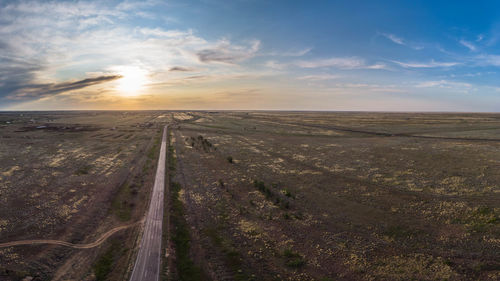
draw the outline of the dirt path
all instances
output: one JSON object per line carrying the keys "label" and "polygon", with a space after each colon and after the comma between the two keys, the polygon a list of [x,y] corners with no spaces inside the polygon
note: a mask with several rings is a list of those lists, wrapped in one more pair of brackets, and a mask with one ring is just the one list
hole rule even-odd
{"label": "dirt path", "polygon": [[0,243],[0,248],[24,245],[46,244],[59,245],[73,248],[82,249],[87,249],[92,248],[98,246],[104,242],[108,238],[118,231],[132,227],[143,222],[143,220],[130,224],[117,227],[110,230],[104,234],[98,239],[92,243],[84,244],[75,244],[64,241],[58,240],[24,240],[2,243]]}

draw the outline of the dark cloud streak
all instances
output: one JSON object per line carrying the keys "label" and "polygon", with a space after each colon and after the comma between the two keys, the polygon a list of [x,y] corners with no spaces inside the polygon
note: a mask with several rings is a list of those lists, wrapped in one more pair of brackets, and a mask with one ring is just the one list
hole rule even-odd
{"label": "dark cloud streak", "polygon": [[236,61],[240,59],[240,57],[233,54],[228,53],[220,51],[221,50],[211,50],[207,49],[201,51],[197,53],[197,55],[200,61],[205,63],[210,62],[219,62],[232,64],[236,62]]}
{"label": "dark cloud streak", "polygon": [[174,71],[178,71],[183,72],[192,71],[192,69],[179,66],[177,66],[170,68],[169,71],[174,72]]}
{"label": "dark cloud streak", "polygon": [[[13,57],[4,56],[0,58],[0,105],[4,105],[4,98],[8,96],[17,92],[34,81],[36,72],[42,71],[44,68],[41,63],[36,61],[30,62],[20,59]],[[0,52],[2,49],[0,46]]]}
{"label": "dark cloud streak", "polygon": [[18,100],[27,99],[40,98],[80,89],[99,84],[112,81],[123,77],[119,75],[108,75],[106,76],[102,76],[84,79],[73,82],[52,83],[46,84],[32,84],[26,85],[7,96],[10,99]]}

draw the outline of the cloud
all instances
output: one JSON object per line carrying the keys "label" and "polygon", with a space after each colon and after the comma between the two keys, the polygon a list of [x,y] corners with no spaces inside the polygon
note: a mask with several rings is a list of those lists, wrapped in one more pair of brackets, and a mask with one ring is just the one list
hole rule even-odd
{"label": "cloud", "polygon": [[427,81],[421,82],[415,85],[415,87],[420,88],[436,87],[441,88],[471,88],[472,86],[471,84],[467,83],[459,82],[444,80],[441,80],[437,81]]}
{"label": "cloud", "polygon": [[122,78],[122,76],[118,75],[106,75],[108,76],[103,76],[85,79],[72,82],[53,83],[43,84],[38,84],[24,85],[22,88],[18,89],[12,94],[7,97],[10,99],[14,99],[18,100],[37,97],[36,98],[49,96],[72,91],[107,82]]}
{"label": "cloud", "polygon": [[[256,40],[237,42],[231,42],[225,38],[220,40],[203,38],[190,29],[168,29],[152,26],[142,26],[140,21],[134,20],[141,9],[147,8],[149,12],[156,1],[149,1],[143,4],[139,1],[114,2],[104,1],[75,1],[62,2],[21,1],[0,5],[0,104],[8,102],[6,97],[18,99],[34,99],[68,90],[71,85],[57,85],[46,81],[64,81],[91,73],[96,76],[119,72],[118,68],[128,66],[144,69],[151,74],[151,83],[160,83],[170,79],[168,72],[200,70],[200,75],[208,77],[226,77],[229,71],[228,67],[255,56],[260,48],[260,41]],[[112,95],[114,91],[108,92],[99,91],[101,95]],[[243,74],[250,71],[243,66],[239,71]],[[139,24],[133,27],[132,22]]]}
{"label": "cloud", "polygon": [[306,60],[302,60],[294,61],[287,63],[282,63],[272,60],[267,61],[264,65],[267,67],[280,70],[293,66],[303,68],[307,68],[311,69],[318,68],[326,68],[330,67],[334,68],[350,70],[353,69],[387,69],[386,65],[382,63],[368,64],[362,59],[354,57],[343,58],[341,57],[336,57],[332,58],[316,59]]}
{"label": "cloud", "polygon": [[342,76],[337,75],[327,74],[316,74],[314,75],[307,75],[298,77],[297,79],[302,80],[311,81],[315,81],[330,80],[337,79],[341,77]]}
{"label": "cloud", "polygon": [[395,36],[397,35],[386,33],[382,33],[383,36],[395,43],[401,45],[405,45],[405,43],[403,39],[399,37]]}
{"label": "cloud", "polygon": [[[31,83],[35,78],[36,74],[44,69],[41,62],[35,60],[31,61],[31,62],[21,58],[11,57],[4,56],[3,58],[0,54],[0,99],[5,96],[18,90],[22,88],[27,84]],[[7,50],[0,48],[0,51],[7,52]]]}
{"label": "cloud", "polygon": [[474,62],[478,65],[483,66],[500,66],[500,55],[479,55],[474,58]]}
{"label": "cloud", "polygon": [[342,69],[384,69],[386,66],[380,63],[378,64],[366,64],[364,60],[357,58],[353,57],[349,58],[340,58],[335,58],[320,59],[308,60],[303,60],[295,62],[294,65],[303,68],[317,68],[332,67]]}
{"label": "cloud", "polygon": [[213,48],[208,48],[197,52],[198,59],[202,62],[207,63],[215,62],[216,63],[220,63],[233,64],[250,58],[254,56],[258,51],[260,47],[260,40],[254,40],[247,46],[235,45],[231,44],[228,40],[224,39],[218,42]]}
{"label": "cloud", "polygon": [[377,63],[377,64],[368,65],[362,68],[367,69],[387,69],[387,66],[385,64],[381,63]]}
{"label": "cloud", "polygon": [[371,93],[407,93],[408,91],[404,89],[397,85],[391,84],[387,84],[383,85],[379,84],[361,83],[337,83],[333,87],[328,89],[331,90],[336,91],[344,93],[358,93],[362,92]]}
{"label": "cloud", "polygon": [[179,66],[174,66],[169,69],[169,71],[174,72],[184,72],[193,71],[191,70],[193,69]]}
{"label": "cloud", "polygon": [[474,44],[468,41],[461,39],[459,42],[459,43],[467,48],[471,51],[476,51],[477,48],[476,47]]}
{"label": "cloud", "polygon": [[420,62],[411,62],[391,61],[405,68],[431,68],[450,67],[455,66],[461,64],[458,62],[437,62],[433,60],[430,60],[432,61],[426,63]]}
{"label": "cloud", "polygon": [[409,42],[406,40],[396,35],[389,33],[378,33],[387,39],[391,41],[396,44],[406,46],[415,50],[420,50],[424,49],[424,47],[422,43]]}
{"label": "cloud", "polygon": [[329,58],[327,59],[304,60],[294,63],[298,66],[304,68],[313,68],[330,67],[345,68],[349,69],[362,67],[365,65],[363,60],[356,58]]}
{"label": "cloud", "polygon": [[153,28],[155,29],[149,28],[140,28],[138,31],[144,35],[148,35],[156,37],[161,37],[174,38],[192,36],[194,31],[190,30],[186,31],[180,30],[166,30],[159,28]]}
{"label": "cloud", "polygon": [[279,52],[271,52],[263,55],[271,56],[275,56],[292,57],[298,57],[303,56],[309,53],[313,48],[307,48],[299,50],[294,50]]}
{"label": "cloud", "polygon": [[268,60],[270,61],[266,61],[264,65],[265,66],[269,68],[280,70],[285,69],[287,65],[282,63],[280,63],[274,60]]}

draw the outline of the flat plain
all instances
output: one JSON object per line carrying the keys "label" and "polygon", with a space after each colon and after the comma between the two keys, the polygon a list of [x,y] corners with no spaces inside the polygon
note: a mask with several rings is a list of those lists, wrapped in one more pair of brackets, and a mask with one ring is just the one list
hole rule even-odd
{"label": "flat plain", "polygon": [[[39,239],[55,239],[77,244],[92,243],[114,227],[135,223],[141,219],[149,199],[148,195],[153,183],[162,125],[167,122],[161,112],[10,112],[0,114],[0,243],[20,240]],[[20,280],[27,276],[33,277],[37,280],[85,280],[113,278],[118,281],[127,272],[139,228],[135,226],[116,233],[97,247],[82,250],[54,245],[30,245],[0,248],[0,280]],[[112,257],[113,267],[109,266]]]}
{"label": "flat plain", "polygon": [[[500,114],[436,113],[413,113],[210,111],[133,111],[129,112],[32,112],[0,114],[0,243],[26,239],[55,239],[78,243],[91,242],[113,227],[141,220],[147,206],[162,127],[169,123],[169,179],[166,208],[169,219],[164,246],[168,254],[163,262],[164,280],[499,280],[500,274]],[[140,227],[133,227],[111,237],[98,247],[82,250],[50,245],[27,245],[0,249],[0,278],[22,279],[29,275],[38,280],[124,280],[133,264]]]}

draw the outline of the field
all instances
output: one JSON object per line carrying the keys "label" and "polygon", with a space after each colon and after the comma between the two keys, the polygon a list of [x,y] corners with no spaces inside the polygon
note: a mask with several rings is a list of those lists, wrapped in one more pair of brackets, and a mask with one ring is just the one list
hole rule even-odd
{"label": "field", "polygon": [[[152,184],[160,131],[164,124],[170,124],[169,185],[166,213],[169,217],[165,235],[169,255],[164,261],[165,279],[176,280],[499,280],[500,274],[500,115],[496,114],[261,112],[78,112],[0,113],[0,243],[28,239],[55,239],[78,243],[91,242],[113,227],[139,221],[144,213]],[[37,280],[123,280],[132,267],[139,227],[132,227],[113,236],[96,248],[81,250],[57,246],[33,245],[0,248],[0,281],[32,276]]]}
{"label": "field", "polygon": [[[77,243],[93,242],[102,234],[114,227],[140,220],[148,201],[148,193],[152,185],[157,156],[156,143],[159,139],[161,127],[167,120],[157,112],[23,112],[19,113],[0,113],[0,242],[31,239],[54,239]],[[97,248],[81,250],[49,245],[23,246],[0,248],[0,280],[14,280],[26,276],[35,277],[35,280],[81,280],[94,278],[94,263],[111,247],[113,241],[125,240],[127,249],[133,249],[138,227],[117,233]],[[115,255],[116,263],[128,265],[131,251]],[[126,267],[122,266],[107,276],[119,279]]]}

